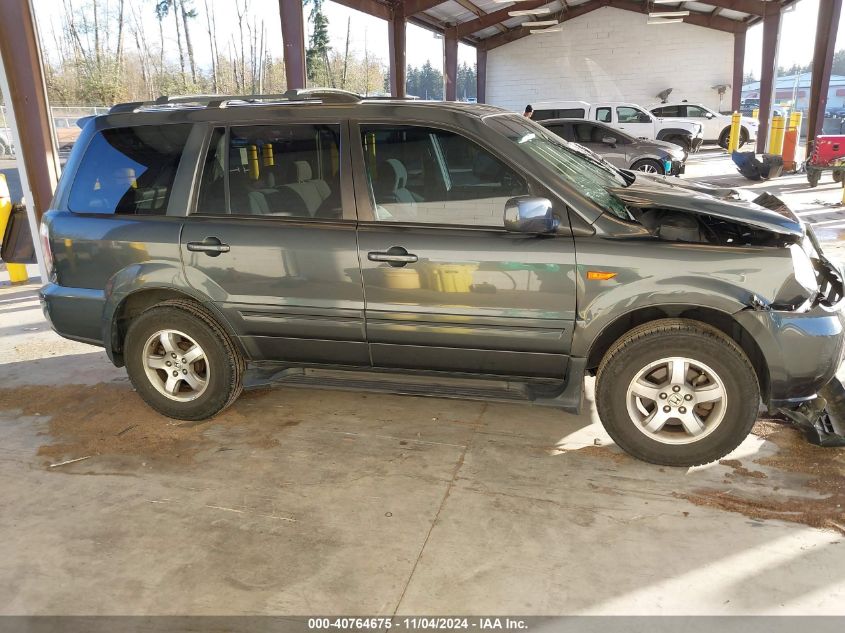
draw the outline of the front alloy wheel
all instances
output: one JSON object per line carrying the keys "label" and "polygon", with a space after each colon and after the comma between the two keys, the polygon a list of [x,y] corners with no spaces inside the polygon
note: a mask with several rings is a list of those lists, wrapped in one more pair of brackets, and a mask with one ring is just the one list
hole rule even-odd
{"label": "front alloy wheel", "polygon": [[723,381],[710,367],[699,361],[683,357],[669,357],[652,362],[638,372],[629,384],[627,393],[628,413],[637,428],[647,436],[659,442],[670,444],[684,444],[700,440],[714,431],[724,420],[727,403],[727,394]]}
{"label": "front alloy wheel", "polygon": [[738,446],[749,433],[756,419],[760,398],[757,376],[748,357],[735,341],[716,328],[696,320],[667,318],[650,322],[632,329],[611,346],[600,363],[596,377],[596,405],[603,425],[616,444],[635,457],[652,463],[673,466],[691,466],[711,462],[724,456]]}

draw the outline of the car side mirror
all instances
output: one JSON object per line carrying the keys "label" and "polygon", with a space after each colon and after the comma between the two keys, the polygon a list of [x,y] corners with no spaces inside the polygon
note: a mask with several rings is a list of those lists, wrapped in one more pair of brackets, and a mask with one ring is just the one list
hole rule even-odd
{"label": "car side mirror", "polygon": [[504,215],[504,226],[507,231],[514,232],[536,234],[552,233],[557,230],[559,222],[554,214],[551,201],[547,198],[527,196],[520,196],[509,199],[505,204]]}
{"label": "car side mirror", "polygon": [[616,138],[611,136],[607,136],[607,137],[602,138],[602,143],[607,144],[605,145],[615,146],[617,142]]}
{"label": "car side mirror", "polygon": [[704,116],[708,119],[712,119],[716,116],[712,113],[709,112]]}

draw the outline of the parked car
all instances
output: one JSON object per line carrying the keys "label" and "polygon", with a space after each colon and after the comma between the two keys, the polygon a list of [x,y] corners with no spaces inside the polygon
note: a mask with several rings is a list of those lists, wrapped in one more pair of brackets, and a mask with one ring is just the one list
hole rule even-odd
{"label": "parked car", "polygon": [[575,119],[548,119],[540,122],[543,126],[565,140],[586,148],[618,168],[660,175],[681,175],[685,169],[685,152],[675,144],[659,141],[637,139],[604,124]]}
{"label": "parked car", "polygon": [[[775,198],[617,170],[580,152],[535,122],[493,106],[366,99],[340,90],[292,91],[285,99],[202,97],[116,106],[85,124],[40,227],[49,278],[40,293],[46,317],[61,336],[105,347],[110,360],[127,371],[138,394],[154,409],[176,419],[204,420],[233,403],[243,387],[278,382],[493,400],[530,401],[573,412],[582,409],[585,374],[595,375],[597,412],[612,438],[628,453],[653,463],[690,466],[721,458],[745,438],[756,419],[761,398],[770,409],[810,406],[843,359],[843,285],[840,271],[825,257],[811,231]],[[4,243],[3,259],[21,261]]]}
{"label": "parked car", "polygon": [[666,122],[656,117],[643,108],[635,104],[616,102],[590,104],[582,101],[560,101],[558,102],[541,102],[534,105],[533,119],[538,121],[561,118],[584,119],[600,122],[622,131],[636,138],[666,141],[682,147],[687,153],[698,151],[703,141],[702,128],[700,123],[681,121]]}
{"label": "parked car", "polygon": [[[729,138],[732,119],[731,115],[721,114],[703,105],[681,102],[656,105],[649,108],[653,114],[668,121],[676,121],[687,120],[702,124],[704,141],[718,143],[723,149],[728,147]],[[757,120],[747,115],[740,118],[740,128],[739,147],[756,140],[759,124]]]}

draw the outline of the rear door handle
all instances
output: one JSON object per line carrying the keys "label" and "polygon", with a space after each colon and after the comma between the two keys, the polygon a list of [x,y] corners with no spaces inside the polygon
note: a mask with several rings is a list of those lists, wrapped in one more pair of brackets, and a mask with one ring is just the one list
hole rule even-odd
{"label": "rear door handle", "polygon": [[216,237],[208,237],[200,242],[188,242],[186,246],[188,251],[197,252],[203,252],[211,256],[218,256],[222,253],[226,253],[230,251],[230,246],[222,242]]}
{"label": "rear door handle", "polygon": [[403,247],[395,246],[385,251],[372,251],[367,254],[368,260],[376,262],[386,262],[395,267],[399,267],[404,266],[409,263],[414,263],[418,261],[418,256],[410,253]]}

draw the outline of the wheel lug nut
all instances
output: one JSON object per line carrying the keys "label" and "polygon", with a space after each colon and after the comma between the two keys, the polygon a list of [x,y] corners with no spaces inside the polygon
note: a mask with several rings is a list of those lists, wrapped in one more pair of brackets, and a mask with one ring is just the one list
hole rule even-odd
{"label": "wheel lug nut", "polygon": [[674,392],[678,392],[680,391],[680,387],[676,385],[677,386],[673,386],[673,388],[672,388]]}
{"label": "wheel lug nut", "polygon": [[692,395],[688,394],[687,393],[684,397],[685,400],[690,401],[692,400]]}
{"label": "wheel lug nut", "polygon": [[178,377],[178,371],[174,371],[173,374],[174,377]]}
{"label": "wheel lug nut", "polygon": [[166,361],[166,366],[169,366],[167,367],[171,366],[171,362],[170,361]]}
{"label": "wheel lug nut", "polygon": [[171,357],[175,359],[176,358],[176,354],[175,353],[171,353]]}
{"label": "wheel lug nut", "polygon": [[667,394],[665,393],[660,393],[659,395],[660,399],[665,399],[667,398]]}
{"label": "wheel lug nut", "polygon": [[187,373],[188,373],[186,369],[183,369],[182,372],[183,374],[187,375]]}
{"label": "wheel lug nut", "polygon": [[182,363],[185,363],[186,361],[185,357],[184,359],[183,357],[181,360]]}
{"label": "wheel lug nut", "polygon": [[682,407],[679,408],[679,413],[684,414],[686,413],[686,408],[682,406]]}
{"label": "wheel lug nut", "polygon": [[669,413],[671,411],[671,407],[669,406],[664,406],[663,410],[665,411],[663,412]]}

